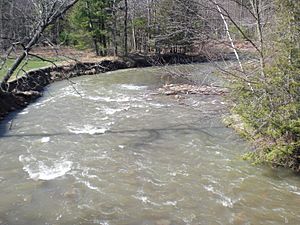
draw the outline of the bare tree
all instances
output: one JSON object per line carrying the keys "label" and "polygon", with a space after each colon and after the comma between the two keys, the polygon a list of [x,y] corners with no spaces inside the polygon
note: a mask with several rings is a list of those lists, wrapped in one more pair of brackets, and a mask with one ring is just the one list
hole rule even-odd
{"label": "bare tree", "polygon": [[111,12],[112,10],[112,18],[113,22],[112,33],[113,51],[115,57],[116,56],[118,55],[118,51],[117,34],[117,4],[116,0],[113,0],[112,3],[111,8],[112,8]]}
{"label": "bare tree", "polygon": [[128,54],[128,1],[126,0],[124,0],[124,13],[125,11],[124,18],[124,55],[127,56]]}
{"label": "bare tree", "polygon": [[30,52],[33,47],[39,42],[46,29],[52,24],[59,18],[65,14],[78,0],[41,0],[43,1],[35,0],[29,0],[32,7],[34,18],[33,22],[34,22],[32,29],[28,35],[26,35],[24,39],[20,42],[14,43],[16,45],[21,46],[22,50],[11,67],[7,72],[0,84],[1,91],[8,91],[8,82],[11,77],[21,64],[23,60],[27,58],[31,55]]}

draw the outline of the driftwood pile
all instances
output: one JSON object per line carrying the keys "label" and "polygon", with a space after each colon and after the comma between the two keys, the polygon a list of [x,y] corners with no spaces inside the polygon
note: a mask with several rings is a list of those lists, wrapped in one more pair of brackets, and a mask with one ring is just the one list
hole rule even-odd
{"label": "driftwood pile", "polygon": [[226,88],[216,86],[200,85],[202,86],[197,85],[185,84],[169,84],[165,85],[161,88],[158,89],[159,94],[168,95],[185,95],[192,94],[211,95],[224,95],[228,93],[228,89]]}

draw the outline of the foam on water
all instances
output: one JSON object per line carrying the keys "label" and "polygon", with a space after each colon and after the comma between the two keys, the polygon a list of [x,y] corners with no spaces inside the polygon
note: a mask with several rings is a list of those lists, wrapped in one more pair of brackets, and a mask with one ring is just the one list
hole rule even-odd
{"label": "foam on water", "polygon": [[219,197],[219,199],[217,199],[217,202],[221,204],[225,207],[233,208],[233,206],[236,201],[233,200],[220,191],[216,190],[215,189],[212,185],[207,185],[209,186],[204,186],[204,187],[207,191],[212,193]]}
{"label": "foam on water", "polygon": [[24,164],[23,170],[28,173],[29,177],[34,180],[52,180],[63,176],[72,169],[73,162],[65,160],[53,162],[54,163],[46,163],[42,161],[37,161],[32,159],[28,157],[20,156],[19,159]]}
{"label": "foam on water", "polygon": [[168,201],[164,203],[163,204],[163,205],[168,206],[176,206],[177,205],[177,201]]}
{"label": "foam on water", "polygon": [[123,89],[132,90],[142,90],[147,88],[147,86],[139,86],[131,84],[123,84],[119,86]]}
{"label": "foam on water", "polygon": [[[245,148],[244,144],[232,136],[232,132],[221,125],[217,111],[220,103],[209,96],[192,96],[181,100],[188,105],[183,105],[175,99],[159,95],[151,95],[152,90],[137,90],[147,88],[142,86],[119,83],[119,79],[124,82],[124,76],[117,76],[115,80],[110,76],[103,76],[102,80],[91,77],[74,78],[76,82],[82,85],[74,85],[82,97],[69,85],[65,88],[59,81],[49,88],[49,94],[38,100],[44,107],[36,108],[32,105],[27,108],[29,115],[17,117],[13,127],[1,140],[0,148],[3,152],[0,156],[0,182],[2,191],[0,209],[0,221],[8,219],[7,224],[130,224],[166,225],[171,224],[246,224],[250,217],[251,223],[259,225],[270,224],[278,225],[288,221],[292,224],[298,224],[299,219],[297,203],[300,195],[299,181],[291,177],[280,179],[273,173],[265,175],[264,169],[255,169],[236,157],[241,155]],[[129,83],[137,79],[129,77]],[[48,182],[34,182],[41,179]],[[137,83],[147,83],[148,79]],[[190,106],[198,105],[196,109]]]}
{"label": "foam on water", "polygon": [[115,97],[105,96],[86,96],[83,98],[88,99],[94,101],[101,101],[111,103],[122,103],[126,102],[141,101],[141,99],[124,95],[119,95]]}
{"label": "foam on water", "polygon": [[116,109],[110,108],[105,108],[104,110],[107,115],[112,115],[118,112],[126,111],[129,110],[130,107],[125,107],[123,108]]}
{"label": "foam on water", "polygon": [[86,187],[87,187],[92,190],[94,190],[100,192],[100,189],[97,187],[92,185],[90,182],[86,181],[82,181],[80,182],[86,185]]}
{"label": "foam on water", "polygon": [[18,114],[20,115],[24,115],[29,113],[30,112],[26,109],[24,110],[23,111]]}
{"label": "foam on water", "polygon": [[55,97],[63,98],[67,96],[80,97],[85,95],[84,90],[82,90],[80,84],[79,83],[75,84],[69,85],[61,89],[57,96]]}
{"label": "foam on water", "polygon": [[103,134],[109,129],[105,128],[100,128],[89,125],[84,125],[84,127],[79,127],[81,128],[69,126],[67,127],[70,132],[76,134],[88,134],[92,135],[99,134]]}
{"label": "foam on water", "polygon": [[50,141],[50,137],[43,137],[41,140],[42,143],[48,143]]}

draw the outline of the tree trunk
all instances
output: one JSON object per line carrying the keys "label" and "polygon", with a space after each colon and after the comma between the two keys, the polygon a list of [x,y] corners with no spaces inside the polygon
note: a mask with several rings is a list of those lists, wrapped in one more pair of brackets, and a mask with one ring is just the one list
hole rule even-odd
{"label": "tree trunk", "polygon": [[263,23],[261,15],[263,9],[262,8],[262,4],[261,0],[251,0],[251,5],[254,13],[256,17],[256,27],[258,35],[259,49],[260,68],[261,75],[263,80],[265,80],[265,61],[264,50],[264,46],[263,27]]}
{"label": "tree trunk", "polygon": [[3,41],[4,33],[3,25],[4,21],[3,22],[4,17],[3,15],[4,13],[4,9],[3,4],[4,3],[0,2],[0,54],[2,55],[4,52],[4,39]]}
{"label": "tree trunk", "polygon": [[[86,6],[87,14],[89,22],[89,30],[90,32],[94,30],[94,25],[91,17],[90,6],[88,1],[86,1]],[[94,49],[97,56],[101,55],[100,54],[98,43],[97,36],[96,38],[94,34],[92,37],[92,38],[94,46]]]}
{"label": "tree trunk", "polygon": [[31,40],[24,49],[24,50],[18,58],[17,56],[17,58],[10,69],[9,69],[7,73],[4,77],[1,83],[1,88],[3,88],[6,92],[8,89],[8,87],[6,85],[13,74],[15,72],[22,62],[26,57],[31,49],[38,41],[41,35],[47,26],[44,24],[37,30],[35,34],[32,38]]}
{"label": "tree trunk", "polygon": [[149,50],[151,53],[150,39],[151,41],[151,33],[152,17],[151,12],[152,0],[147,0],[147,32],[146,49],[146,54]]}
{"label": "tree trunk", "polygon": [[137,48],[136,39],[137,39],[136,36],[135,26],[133,24],[132,27],[132,38],[133,46],[132,46],[135,52],[136,50],[137,52]]}
{"label": "tree trunk", "polygon": [[[101,49],[102,54],[100,55],[105,56],[107,55],[107,38],[105,34],[104,33],[104,32],[101,35],[101,42],[100,42],[102,47],[102,51]],[[105,19],[103,15],[100,20],[100,28],[102,31],[105,31],[106,28],[105,23]]]}
{"label": "tree trunk", "polygon": [[224,24],[226,33],[230,41],[231,45],[232,48],[236,57],[236,58],[238,61],[241,71],[244,71],[242,64],[240,60],[239,55],[234,44],[233,40],[229,31],[229,27],[227,22],[218,3],[214,2],[215,6],[216,4],[217,9],[219,12]]}
{"label": "tree trunk", "polygon": [[127,33],[128,27],[128,1],[126,0],[124,0],[125,5],[125,9],[123,10],[125,10],[124,21],[124,55],[127,56],[128,54],[128,31]]}
{"label": "tree trunk", "polygon": [[116,7],[116,0],[113,0],[112,10],[113,20],[112,38],[113,46],[114,56],[117,56],[118,55],[118,51],[117,36],[117,24]]}
{"label": "tree trunk", "polygon": [[[29,37],[30,39],[29,43],[25,46],[22,53],[17,58],[0,83],[0,88],[4,91],[8,91],[9,87],[8,86],[8,82],[11,77],[17,69],[21,64],[23,60],[27,57],[33,46],[37,44],[40,38],[47,27],[54,22],[60,17],[66,13],[72,6],[78,2],[78,0],[73,0],[68,4],[63,6],[63,5],[58,9],[53,12],[53,14],[48,14],[46,18],[42,21],[39,21],[39,25],[34,33],[33,37]],[[57,2],[53,3],[53,7],[55,6]]]}

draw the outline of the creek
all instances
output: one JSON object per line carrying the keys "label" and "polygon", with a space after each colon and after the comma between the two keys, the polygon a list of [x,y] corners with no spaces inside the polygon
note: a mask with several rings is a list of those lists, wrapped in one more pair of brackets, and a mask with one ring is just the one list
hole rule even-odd
{"label": "creek", "polygon": [[221,122],[226,109],[225,100],[219,96],[188,96],[180,101],[169,96],[153,95],[157,88],[162,85],[161,75],[166,73],[165,69],[177,72],[189,72],[195,82],[209,84],[218,80],[208,75],[214,70],[211,64],[196,64],[192,65],[123,70],[92,76],[85,76],[72,79],[73,85],[68,81],[55,82],[45,90],[44,96],[23,110],[11,116],[0,123],[0,224],[6,225],[79,224],[90,225],[94,224],[111,225],[140,225],[237,224],[269,225],[300,224],[300,177],[286,170],[251,165],[241,159],[241,155],[251,149],[247,143]]}

